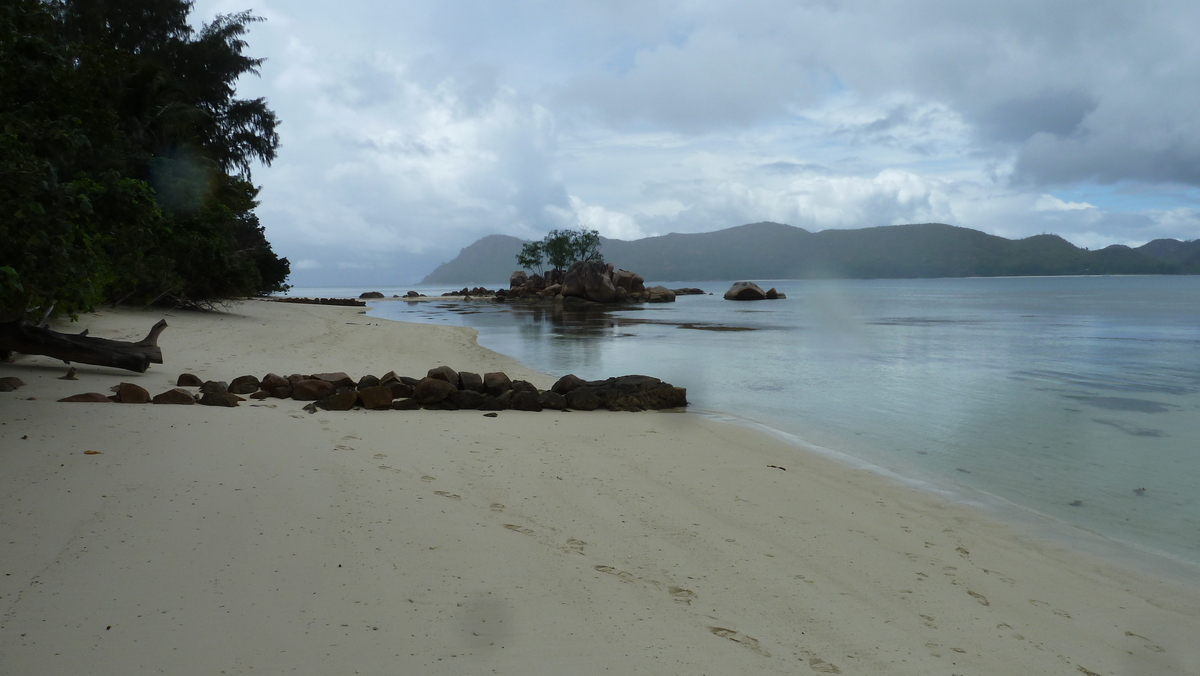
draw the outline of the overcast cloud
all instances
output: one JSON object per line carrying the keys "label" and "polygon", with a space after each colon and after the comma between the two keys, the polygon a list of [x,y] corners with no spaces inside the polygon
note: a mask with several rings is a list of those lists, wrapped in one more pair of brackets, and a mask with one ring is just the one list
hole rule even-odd
{"label": "overcast cloud", "polygon": [[293,261],[293,284],[411,284],[481,236],[498,233],[538,239],[549,229],[584,224],[616,239],[714,230],[767,219],[815,230],[938,221],[1014,238],[1051,231],[1087,247],[1200,237],[1200,82],[1200,3],[1189,1],[756,0],[431,2],[352,0],[338,6],[313,0],[196,0],[194,19],[248,9],[268,20],[252,26],[249,53],[266,58],[261,77],[242,80],[241,96],[265,96],[282,120],[280,158],[253,176],[263,187],[259,214],[277,251]]}

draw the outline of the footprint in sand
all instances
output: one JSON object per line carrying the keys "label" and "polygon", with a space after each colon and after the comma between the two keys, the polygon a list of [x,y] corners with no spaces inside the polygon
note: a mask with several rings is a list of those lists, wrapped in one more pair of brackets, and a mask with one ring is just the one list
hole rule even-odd
{"label": "footprint in sand", "polygon": [[452,494],[446,491],[442,491],[434,491],[435,494],[452,499],[452,500],[461,501],[461,496],[457,494]]}
{"label": "footprint in sand", "polygon": [[1049,609],[1056,615],[1069,619],[1071,619],[1071,615],[1065,610],[1054,608],[1047,602],[1038,600],[1030,599],[1029,603],[1035,606]]}
{"label": "footprint in sand", "polygon": [[505,505],[498,503],[491,503],[490,508],[492,511],[499,512],[503,511]]}
{"label": "footprint in sand", "polygon": [[378,453],[373,456],[375,460],[379,460],[384,459],[388,456],[386,454]]}
{"label": "footprint in sand", "polygon": [[427,475],[425,475],[421,477],[421,481],[426,482],[431,482],[436,480],[436,477],[431,476]]}
{"label": "footprint in sand", "polygon": [[978,601],[981,605],[986,606],[990,606],[990,604],[986,597],[976,592],[972,591],[968,589],[967,593]]}
{"label": "footprint in sand", "polygon": [[585,547],[588,544],[584,541],[573,538],[569,538],[562,549],[568,553],[577,553],[583,556]]}
{"label": "footprint in sand", "polygon": [[530,529],[522,527],[518,525],[512,524],[504,524],[504,527],[509,530],[519,533],[527,535],[534,535],[534,531]]}
{"label": "footprint in sand", "polygon": [[812,671],[820,673],[837,674],[842,673],[838,667],[832,663],[828,662],[809,651],[805,650],[800,650],[800,657],[801,661],[806,661],[809,667]]}
{"label": "footprint in sand", "polygon": [[717,636],[728,639],[743,646],[756,653],[766,657],[770,657],[769,653],[761,647],[758,640],[734,630],[726,628],[708,626],[710,632]]}
{"label": "footprint in sand", "polygon": [[1144,647],[1155,652],[1167,652],[1159,646],[1152,643],[1148,638],[1130,631],[1125,631],[1124,634],[1128,637],[1133,637],[1145,641]]}
{"label": "footprint in sand", "polygon": [[968,550],[961,546],[956,547],[956,551],[960,554],[960,556],[964,558],[968,558],[970,554]]}
{"label": "footprint in sand", "polygon": [[921,614],[920,616],[924,621],[925,626],[932,628],[936,628],[935,619],[934,617],[929,615]]}
{"label": "footprint in sand", "polygon": [[690,590],[675,586],[669,586],[668,592],[675,602],[690,605],[692,600],[698,598],[698,595],[694,592]]}
{"label": "footprint in sand", "polygon": [[603,565],[597,565],[593,566],[596,571],[615,576],[623,582],[628,583],[635,582],[638,578],[634,575],[626,571],[619,570],[611,566]]}

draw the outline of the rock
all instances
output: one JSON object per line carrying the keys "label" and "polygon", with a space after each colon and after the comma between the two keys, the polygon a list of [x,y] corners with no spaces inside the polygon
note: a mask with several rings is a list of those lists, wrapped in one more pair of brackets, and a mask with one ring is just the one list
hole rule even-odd
{"label": "rock", "polygon": [[484,417],[494,418],[498,417],[498,413],[494,412],[484,413]]}
{"label": "rock", "polygon": [[415,388],[411,385],[397,381],[393,381],[385,385],[392,390],[393,399],[412,397]]}
{"label": "rock", "polygon": [[575,262],[569,266],[563,277],[561,293],[564,297],[586,298],[586,289],[581,276],[582,262]]}
{"label": "rock", "polygon": [[770,300],[781,299],[786,299],[786,295],[778,292],[773,286],[765,294],[765,298]]}
{"label": "rock", "polygon": [[9,392],[13,391],[17,388],[10,384],[4,381],[0,381],[0,392]]}
{"label": "rock", "polygon": [[543,409],[564,410],[567,406],[565,396],[552,391],[547,391],[539,395],[539,403]]}
{"label": "rock", "polygon": [[423,406],[443,401],[452,392],[458,390],[455,386],[444,380],[428,377],[421,380],[414,389],[413,398]]}
{"label": "rock", "polygon": [[76,371],[75,367],[71,366],[65,375],[58,378],[58,379],[63,380],[77,380]]}
{"label": "rock", "polygon": [[737,300],[741,301],[754,300],[762,300],[766,298],[765,292],[753,282],[741,281],[734,283],[724,295],[725,300]]}
{"label": "rock", "polygon": [[445,381],[457,389],[459,386],[460,378],[458,373],[450,367],[442,365],[429,370],[427,374],[428,378],[433,378]]}
{"label": "rock", "polygon": [[601,402],[593,390],[586,386],[582,386],[573,389],[565,395],[565,401],[568,408],[583,411],[590,411],[594,410],[600,406]]}
{"label": "rock", "polygon": [[523,391],[530,392],[536,395],[539,393],[538,388],[528,381],[520,380],[515,380],[510,384],[514,393]]}
{"label": "rock", "polygon": [[399,376],[393,371],[389,371],[383,376],[379,380],[379,384],[384,385],[388,385],[394,382],[400,382]]}
{"label": "rock", "polygon": [[490,372],[483,375],[483,393],[494,396],[498,396],[512,389],[512,383],[508,376],[502,372]]}
{"label": "rock", "polygon": [[562,377],[551,387],[551,391],[560,394],[564,395],[581,386],[587,382],[571,373]]}
{"label": "rock", "polygon": [[269,391],[265,390],[259,390],[249,395],[249,398],[255,400],[264,400],[272,397],[273,396]]}
{"label": "rock", "polygon": [[60,402],[97,403],[113,403],[109,397],[100,393],[93,392],[74,395],[57,400]]}
{"label": "rock", "polygon": [[235,394],[250,394],[259,390],[260,386],[260,381],[256,376],[250,375],[245,375],[234,379],[229,385],[228,391]]}
{"label": "rock", "polygon": [[[8,392],[13,391],[26,385],[20,378],[9,376],[11,377],[6,377],[0,378],[0,392]],[[74,378],[59,378],[62,379],[76,379]]]}
{"label": "rock", "polygon": [[687,406],[686,389],[672,386],[656,378],[642,375],[627,375],[600,381],[590,381],[586,386],[595,392],[602,405],[612,411],[629,411],[654,410]]}
{"label": "rock", "polygon": [[292,387],[292,398],[299,401],[316,401],[332,395],[336,391],[336,387],[333,383],[319,379],[309,379],[295,382]]}
{"label": "rock", "polygon": [[293,397],[293,389],[290,384],[284,386],[276,387],[265,390],[272,398],[286,399]]}
{"label": "rock", "polygon": [[657,286],[646,289],[647,301],[651,303],[656,303],[675,302],[675,293],[671,290],[662,286]]}
{"label": "rock", "polygon": [[536,293],[546,289],[546,280],[540,275],[533,273],[521,287],[528,291]]}
{"label": "rock", "polygon": [[581,266],[579,274],[585,290],[585,297],[590,300],[602,303],[608,303],[618,301],[618,295],[610,277],[610,266],[599,261],[585,261]]}
{"label": "rock", "polygon": [[204,382],[196,375],[189,373],[184,373],[178,376],[176,386],[193,387],[200,387]]}
{"label": "rock", "polygon": [[483,393],[483,378],[479,374],[468,372],[459,372],[460,389]]}
{"label": "rock", "polygon": [[291,388],[291,382],[287,379],[273,373],[269,373],[263,377],[259,384],[261,389],[269,391],[278,388],[284,387]]}
{"label": "rock", "polygon": [[326,410],[335,411],[344,411],[351,410],[358,402],[358,395],[356,391],[352,390],[343,390],[321,399],[316,402],[316,407]]}
{"label": "rock", "polygon": [[364,375],[359,380],[356,387],[360,391],[367,388],[377,386],[381,384],[380,379],[372,375]]}
{"label": "rock", "polygon": [[327,373],[312,374],[312,378],[326,381],[331,383],[336,387],[355,387],[356,383],[350,376],[343,372],[331,372]]}
{"label": "rock", "polygon": [[200,391],[202,394],[211,392],[218,393],[228,392],[228,384],[223,381],[205,381],[200,387]]}
{"label": "rock", "polygon": [[422,405],[422,409],[429,410],[458,410],[458,406],[449,399],[448,398],[441,401],[428,404]]}
{"label": "rock", "polygon": [[420,404],[414,399],[406,398],[404,399],[398,399],[392,402],[392,410],[416,410],[420,408]]}
{"label": "rock", "polygon": [[143,404],[151,402],[151,397],[147,390],[138,385],[131,383],[121,382],[116,389],[116,399],[119,403],[134,404]]}
{"label": "rock", "polygon": [[370,409],[374,410],[390,408],[393,400],[395,397],[390,386],[378,385],[362,388],[358,390],[358,396],[364,407]]}
{"label": "rock", "polygon": [[293,385],[299,381],[312,379],[312,376],[299,374],[292,374],[287,377],[288,382]]}
{"label": "rock", "polygon": [[510,275],[509,286],[510,289],[522,287],[528,280],[528,276],[522,269],[514,272]]}
{"label": "rock", "polygon": [[410,298],[417,298],[422,296],[422,295],[415,291],[411,290],[405,294],[405,297]]}
{"label": "rock", "polygon": [[175,388],[154,396],[151,401],[153,404],[176,405],[191,405],[196,403],[194,396],[185,389]]}
{"label": "rock", "polygon": [[449,394],[446,400],[451,402],[460,409],[478,409],[485,399],[485,395],[477,391],[471,390],[457,390]]}
{"label": "rock", "polygon": [[634,281],[635,277],[641,277],[632,272],[622,269],[618,269],[612,273],[612,281],[615,287],[624,289],[629,292],[635,291],[634,286]]}
{"label": "rock", "polygon": [[679,295],[702,295],[705,293],[702,289],[691,287],[684,287],[686,288],[673,289],[674,293],[678,296]]}
{"label": "rock", "polygon": [[415,387],[419,383],[419,379],[414,378],[407,376],[400,376],[400,382]]}
{"label": "rock", "polygon": [[529,411],[542,411],[542,406],[539,400],[539,396],[536,392],[522,391],[514,391],[512,398],[512,408],[516,410]]}
{"label": "rock", "polygon": [[558,296],[563,288],[561,284],[554,284],[546,287],[538,293],[543,296],[550,297]]}
{"label": "rock", "polygon": [[507,410],[512,408],[512,401],[514,394],[509,390],[497,396],[485,396],[484,401],[479,405],[479,410]]}
{"label": "rock", "polygon": [[227,392],[210,392],[203,394],[199,401],[200,405],[210,406],[233,407],[239,406],[239,402],[246,400],[239,396],[226,391]]}
{"label": "rock", "polygon": [[359,299],[378,299],[385,298],[385,294],[375,291],[370,292],[365,292],[359,295]]}

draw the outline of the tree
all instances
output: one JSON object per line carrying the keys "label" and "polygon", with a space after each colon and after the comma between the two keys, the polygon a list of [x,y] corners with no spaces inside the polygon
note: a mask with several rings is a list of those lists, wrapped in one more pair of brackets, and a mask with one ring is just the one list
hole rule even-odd
{"label": "tree", "polygon": [[516,258],[519,266],[541,274],[543,258],[555,270],[565,269],[576,261],[601,260],[599,231],[580,228],[580,230],[552,230],[539,242],[526,243]]}

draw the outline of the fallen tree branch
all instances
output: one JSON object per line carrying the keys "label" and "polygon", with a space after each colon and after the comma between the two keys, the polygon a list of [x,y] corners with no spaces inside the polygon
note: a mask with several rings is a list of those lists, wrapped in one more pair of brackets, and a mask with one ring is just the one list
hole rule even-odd
{"label": "fallen tree branch", "polygon": [[144,373],[151,363],[163,364],[162,355],[157,343],[158,336],[167,328],[166,320],[159,320],[142,341],[128,342],[89,337],[86,330],[80,334],[66,334],[20,322],[10,322],[0,323],[0,352],[7,351],[48,356],[62,360],[67,363],[75,362],[111,367]]}

